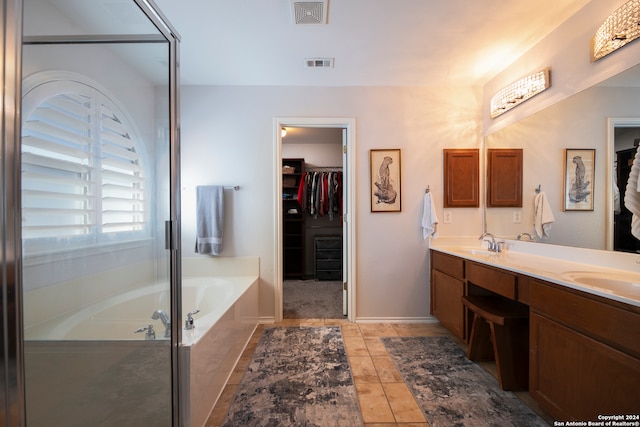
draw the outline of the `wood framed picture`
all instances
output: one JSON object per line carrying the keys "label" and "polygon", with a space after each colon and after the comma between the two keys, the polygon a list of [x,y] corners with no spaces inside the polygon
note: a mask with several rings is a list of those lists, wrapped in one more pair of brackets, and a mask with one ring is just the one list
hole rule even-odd
{"label": "wood framed picture", "polygon": [[564,168],[564,200],[563,211],[594,211],[594,205],[595,149],[565,149]]}
{"label": "wood framed picture", "polygon": [[372,149],[370,152],[370,176],[371,198],[371,212],[401,212],[401,149]]}

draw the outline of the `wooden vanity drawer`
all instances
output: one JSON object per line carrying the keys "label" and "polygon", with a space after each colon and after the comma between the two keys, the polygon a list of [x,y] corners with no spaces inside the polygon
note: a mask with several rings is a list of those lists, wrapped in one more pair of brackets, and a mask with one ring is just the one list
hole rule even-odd
{"label": "wooden vanity drawer", "polygon": [[590,295],[577,291],[563,289],[556,285],[535,280],[530,280],[530,305],[533,310],[542,313],[546,316],[617,348],[632,352],[636,357],[640,357],[640,312],[634,311],[632,307],[628,310]]}
{"label": "wooden vanity drawer", "polygon": [[512,299],[516,299],[516,276],[508,273],[504,271],[473,262],[466,262],[466,277],[468,282],[475,285],[502,296]]}
{"label": "wooden vanity drawer", "polygon": [[434,269],[445,273],[449,275],[460,279],[464,279],[464,260],[460,258],[451,255],[431,250],[431,255],[432,269]]}

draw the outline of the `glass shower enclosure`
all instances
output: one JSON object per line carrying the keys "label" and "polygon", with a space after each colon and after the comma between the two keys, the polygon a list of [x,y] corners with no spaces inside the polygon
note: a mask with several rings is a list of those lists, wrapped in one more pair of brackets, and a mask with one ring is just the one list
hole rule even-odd
{"label": "glass shower enclosure", "polygon": [[23,302],[25,418],[28,426],[178,426],[178,351],[180,314],[179,157],[177,130],[177,61],[178,37],[150,0],[23,0],[21,174],[22,286]]}

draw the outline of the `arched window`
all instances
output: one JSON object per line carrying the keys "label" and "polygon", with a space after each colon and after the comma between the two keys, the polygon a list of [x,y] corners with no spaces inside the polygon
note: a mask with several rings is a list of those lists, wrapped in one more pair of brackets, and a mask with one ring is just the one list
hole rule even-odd
{"label": "arched window", "polygon": [[97,83],[83,76],[64,72],[44,72],[28,77],[24,83],[22,135],[22,229],[25,253],[78,248],[104,243],[109,243],[142,238],[148,234],[148,211],[145,193],[145,173],[142,143],[129,116],[116,99]]}

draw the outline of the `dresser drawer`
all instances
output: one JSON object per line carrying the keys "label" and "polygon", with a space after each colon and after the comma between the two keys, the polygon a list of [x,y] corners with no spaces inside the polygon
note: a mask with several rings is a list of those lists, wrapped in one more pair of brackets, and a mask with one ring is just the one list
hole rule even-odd
{"label": "dresser drawer", "polygon": [[316,259],[336,259],[341,260],[342,258],[342,251],[338,249],[334,249],[326,250],[316,249]]}
{"label": "dresser drawer", "polygon": [[340,259],[317,259],[316,262],[316,269],[319,270],[341,270],[342,266],[342,260]]}
{"label": "dresser drawer", "polygon": [[316,249],[333,249],[342,250],[342,238],[340,235],[335,237],[315,237],[315,245]]}
{"label": "dresser drawer", "polygon": [[341,281],[342,279],[342,271],[340,270],[317,270],[316,272],[316,276],[317,280],[322,281]]}
{"label": "dresser drawer", "polygon": [[431,255],[432,269],[437,270],[459,279],[464,279],[464,259],[436,251],[431,250]]}
{"label": "dresser drawer", "polygon": [[466,262],[466,276],[468,283],[475,285],[502,296],[512,299],[516,299],[516,276],[512,274],[474,262]]}

